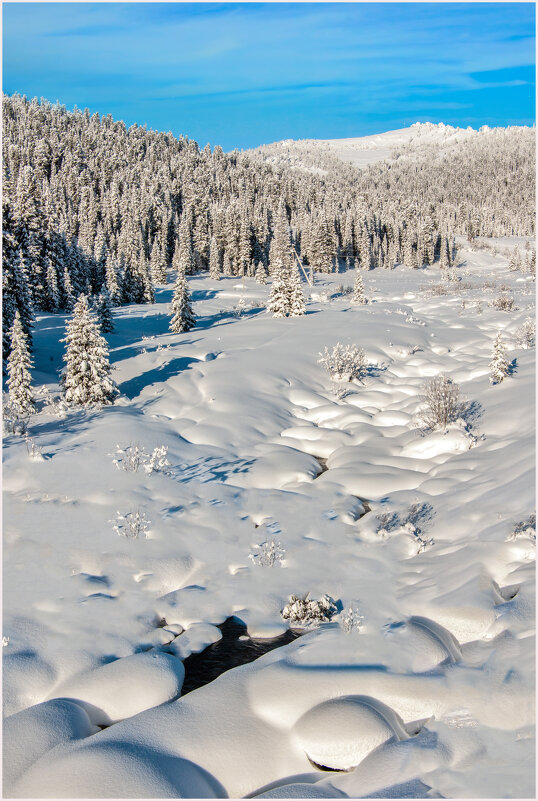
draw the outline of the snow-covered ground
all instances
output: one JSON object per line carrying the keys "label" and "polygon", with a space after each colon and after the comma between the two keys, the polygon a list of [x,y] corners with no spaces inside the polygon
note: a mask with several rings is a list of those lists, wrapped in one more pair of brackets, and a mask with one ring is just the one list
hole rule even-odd
{"label": "snow-covered ground", "polygon": [[320,139],[284,140],[255,148],[252,152],[259,153],[270,163],[304,169],[321,174],[327,173],[330,166],[326,159],[335,159],[347,162],[358,168],[362,168],[377,162],[399,158],[404,154],[414,159],[419,158],[429,146],[435,145],[438,158],[448,153],[456,146],[463,141],[488,134],[492,129],[485,125],[478,131],[470,127],[466,128],[454,127],[443,123],[417,122],[409,127],[367,136],[326,140]]}
{"label": "snow-covered ground", "polygon": [[[168,333],[171,284],[157,290],[155,305],[123,307],[115,311],[116,332],[107,336],[121,396],[114,406],[95,411],[71,410],[64,419],[43,410],[30,421],[30,433],[42,457],[32,459],[22,437],[4,437],[4,796],[11,797],[356,797],[534,797],[534,544],[531,527],[512,533],[534,513],[534,351],[517,345],[515,330],[534,313],[534,283],[525,274],[508,272],[507,259],[488,250],[462,251],[461,282],[440,285],[439,269],[378,271],[363,274],[369,305],[355,307],[340,286],[352,287],[354,272],[316,277],[305,317],[275,320],[263,311],[270,289],[251,280],[190,278],[198,327],[185,335]],[[272,637],[288,628],[280,613],[292,595],[332,596],[341,612],[295,641],[180,698],[184,658],[221,637],[217,625],[233,614],[245,622],[252,637]],[[417,420],[423,383],[441,371],[457,381],[467,402],[467,418],[440,432],[425,432]],[[56,392],[66,317],[41,314],[35,332],[36,383]],[[339,342],[363,347],[371,367],[364,379],[336,386],[318,363],[318,353]],[[153,473],[120,470],[117,451],[136,443],[150,452],[166,445],[169,467]],[[488,366],[497,332],[502,331],[515,369],[500,385],[490,385]],[[138,510],[148,522],[147,536],[120,537],[113,526]],[[278,546],[274,566],[261,566],[259,554],[272,539]],[[488,305],[501,294],[513,296],[517,309],[508,313]]]}

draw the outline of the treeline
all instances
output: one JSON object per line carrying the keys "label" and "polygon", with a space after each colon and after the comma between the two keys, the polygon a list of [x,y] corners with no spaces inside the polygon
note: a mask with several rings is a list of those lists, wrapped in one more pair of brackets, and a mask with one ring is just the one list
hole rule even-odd
{"label": "treeline", "polygon": [[[534,205],[528,166],[532,160],[526,141],[498,135],[500,173],[488,172],[490,162],[479,161],[482,186],[474,200],[470,190],[465,193],[469,205],[452,211],[440,187],[434,203],[426,191],[427,175],[412,167],[412,156],[398,160],[399,173],[376,166],[363,174],[345,164],[325,174],[269,164],[259,155],[234,151],[226,155],[220,147],[200,149],[195,141],[126,124],[101,115],[14,95],[3,99],[3,224],[4,358],[10,350],[9,332],[18,309],[25,332],[30,336],[33,311],[71,311],[79,295],[96,296],[105,292],[113,305],[153,302],[154,287],[165,281],[168,268],[190,273],[209,269],[213,278],[223,275],[255,275],[261,281],[273,273],[271,246],[280,206],[286,215],[292,246],[303,263],[317,271],[330,272],[343,263],[369,269],[404,263],[410,266],[450,261],[453,234],[465,225],[460,216],[466,214],[478,234],[486,230],[485,208],[502,200],[506,207],[495,211],[496,233],[531,233]],[[465,184],[468,161],[454,153],[453,185]],[[512,229],[502,228],[501,220],[510,217]]]}

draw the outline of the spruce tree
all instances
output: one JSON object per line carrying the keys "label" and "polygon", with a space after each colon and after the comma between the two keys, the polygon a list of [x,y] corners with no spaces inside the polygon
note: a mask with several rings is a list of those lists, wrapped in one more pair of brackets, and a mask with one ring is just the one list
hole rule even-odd
{"label": "spruce tree", "polygon": [[278,318],[287,316],[289,306],[288,299],[289,297],[288,288],[283,269],[280,265],[276,265],[274,268],[271,290],[269,300],[267,306],[267,310],[273,313],[273,316]]}
{"label": "spruce tree", "polygon": [[174,293],[171,306],[172,316],[170,323],[170,330],[174,333],[179,333],[186,332],[194,328],[196,323],[192,308],[191,303],[186,276],[182,271],[178,271],[177,277],[174,288]]}
{"label": "spruce tree", "polygon": [[356,269],[355,279],[354,283],[352,299],[352,303],[362,304],[366,304],[367,300],[365,296],[364,286],[360,270]]}
{"label": "spruce tree", "polygon": [[101,333],[112,333],[114,330],[114,323],[112,313],[112,305],[108,291],[105,287],[97,299],[97,311]]}
{"label": "spruce tree", "polygon": [[166,265],[159,241],[155,238],[151,252],[150,265],[150,273],[153,284],[162,284],[166,283]]}
{"label": "spruce tree", "polygon": [[288,314],[292,317],[303,316],[306,312],[306,306],[299,271],[297,266],[292,264],[288,276]]}
{"label": "spruce tree", "polygon": [[265,285],[267,282],[267,276],[264,265],[262,261],[260,261],[257,266],[255,272],[255,279],[258,284]]}
{"label": "spruce tree", "polygon": [[64,391],[65,401],[69,404],[84,406],[105,405],[112,404],[119,391],[110,376],[111,370],[107,343],[100,333],[98,324],[88,305],[88,298],[81,294],[75,306],[73,316],[67,324],[67,335],[62,341],[67,343],[64,359],[66,363],[61,380]]}
{"label": "spruce tree", "polygon": [[490,382],[495,385],[502,382],[505,376],[509,374],[510,370],[510,365],[507,356],[507,352],[501,337],[501,333],[499,332],[494,342],[493,352],[491,361],[489,365],[490,369]]}
{"label": "spruce tree", "polygon": [[220,276],[219,251],[217,241],[214,235],[211,238],[210,248],[209,267],[209,277],[215,280],[219,280]]}
{"label": "spruce tree", "polygon": [[12,411],[20,418],[33,413],[35,409],[31,387],[31,377],[30,370],[32,366],[28,346],[28,339],[23,329],[20,314],[17,309],[11,331],[11,349],[7,364],[8,379],[7,384],[9,391],[9,403]]}

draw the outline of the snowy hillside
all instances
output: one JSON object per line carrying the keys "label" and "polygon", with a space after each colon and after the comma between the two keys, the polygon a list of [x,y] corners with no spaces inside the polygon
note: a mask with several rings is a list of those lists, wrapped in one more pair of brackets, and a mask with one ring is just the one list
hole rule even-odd
{"label": "snowy hillside", "polygon": [[[251,278],[188,276],[197,326],[187,333],[169,333],[172,283],[156,285],[154,302],[114,308],[115,333],[106,334],[120,396],[112,406],[91,410],[55,405],[67,315],[38,312],[33,333],[34,385],[45,387],[26,438],[10,433],[4,438],[4,797],[264,797],[268,798],[381,797],[534,797],[534,352],[531,332],[534,315],[534,281],[525,271],[509,271],[507,254],[526,241],[501,239],[472,250],[460,239],[456,280],[441,280],[439,268],[362,271],[367,305],[350,302],[356,269],[317,275],[303,317],[275,319],[265,312],[270,287]],[[314,601],[330,596],[326,621],[306,628],[298,639],[181,696],[187,657],[221,638],[220,624],[233,615],[246,625],[250,639],[276,637],[302,621],[281,614],[292,597],[304,598]],[[322,145],[358,164],[432,133],[430,127],[412,128],[378,137]],[[442,372],[460,386],[461,396],[454,418],[436,430],[424,424],[424,384]],[[318,355],[338,343],[364,348],[368,368],[351,381],[331,380]],[[494,342],[499,333],[509,361],[508,374],[496,385],[489,380]],[[446,128],[443,141],[471,135]]]}
{"label": "snowy hillside", "polygon": [[[494,130],[529,130],[524,128],[494,129],[484,126],[478,131],[471,128],[459,128],[444,124],[422,123],[418,122],[409,127],[362,137],[328,140],[286,140],[262,146],[247,152],[260,153],[268,163],[312,170],[316,164],[335,158],[359,168],[385,160],[391,161],[396,160],[403,154],[412,152],[416,158],[433,146],[441,154],[446,154],[454,145],[480,137],[485,138]],[[325,168],[316,167],[322,173],[327,173],[330,168],[327,164]]]}

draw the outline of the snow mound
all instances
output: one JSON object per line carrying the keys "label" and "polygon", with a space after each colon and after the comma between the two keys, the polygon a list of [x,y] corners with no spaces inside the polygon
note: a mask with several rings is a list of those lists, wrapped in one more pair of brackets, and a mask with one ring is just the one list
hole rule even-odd
{"label": "snow mound", "polygon": [[183,660],[193,653],[198,653],[210,645],[219,641],[222,637],[221,631],[215,626],[205,623],[196,623],[191,626],[171,643],[168,650],[173,650],[175,654]]}
{"label": "snow mound", "polygon": [[98,728],[92,724],[85,709],[75,702],[65,699],[55,699],[31,707],[9,717],[4,721],[3,734],[3,792],[9,796],[13,783],[17,780],[44,754],[60,743],[87,737],[97,732]]}
{"label": "snow mound", "polygon": [[179,659],[167,654],[156,652],[148,652],[125,657],[69,679],[56,688],[53,694],[55,698],[63,697],[85,702],[96,708],[91,713],[94,722],[100,725],[108,725],[113,722],[130,717],[150,708],[174,699],[180,694],[185,672],[183,664]]}
{"label": "snow mound", "polygon": [[225,790],[209,773],[189,760],[141,747],[134,743],[115,741],[105,743],[95,742],[81,750],[77,749],[55,755],[31,768],[15,788],[13,797],[32,798],[202,798],[227,797]]}
{"label": "snow mound", "polygon": [[311,709],[297,721],[293,729],[293,738],[297,745],[304,750],[310,760],[319,765],[338,770],[348,770],[358,765],[371,751],[382,743],[395,737],[399,740],[407,740],[408,734],[401,719],[390,707],[371,697],[359,695],[351,695],[325,701]]}
{"label": "snow mound", "polygon": [[34,653],[23,651],[4,655],[3,662],[3,687],[2,696],[4,715],[11,715],[44,700],[54,683],[56,677],[53,668],[42,658]]}
{"label": "snow mound", "polygon": [[429,459],[440,455],[462,453],[468,451],[471,445],[471,441],[469,437],[465,432],[458,428],[450,428],[444,431],[436,431],[408,443],[402,448],[402,455],[409,457],[416,457],[424,459]]}

